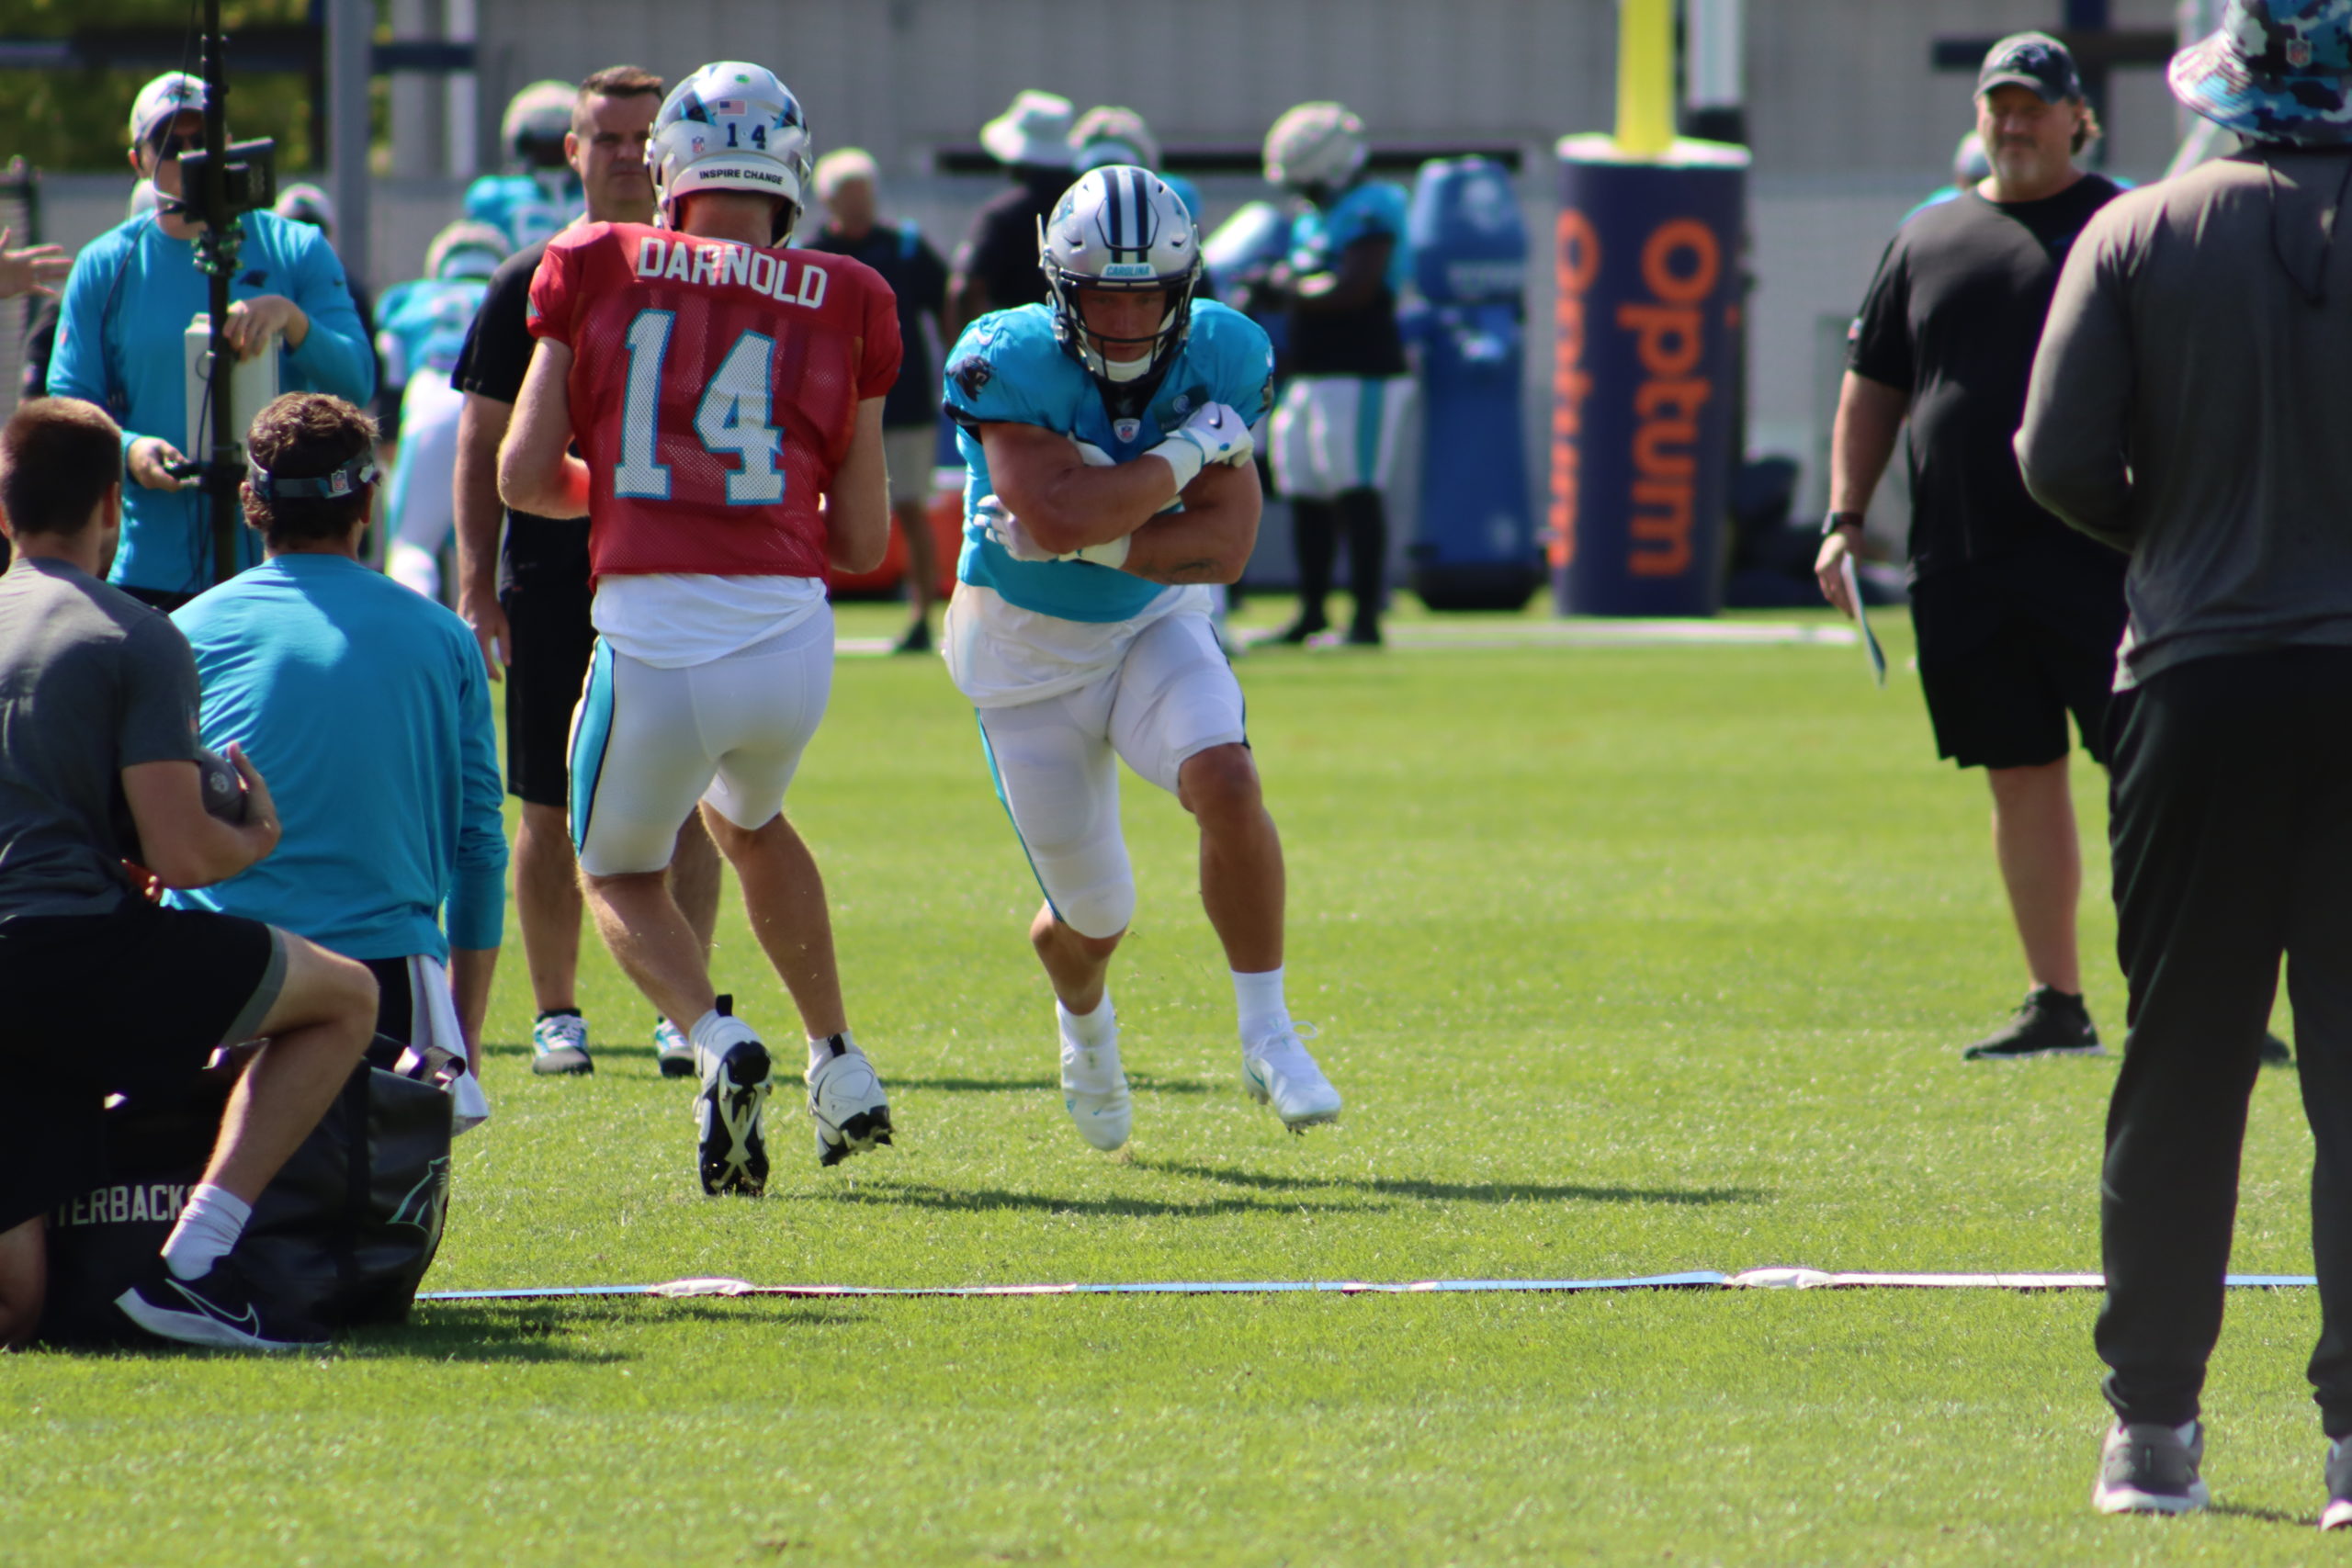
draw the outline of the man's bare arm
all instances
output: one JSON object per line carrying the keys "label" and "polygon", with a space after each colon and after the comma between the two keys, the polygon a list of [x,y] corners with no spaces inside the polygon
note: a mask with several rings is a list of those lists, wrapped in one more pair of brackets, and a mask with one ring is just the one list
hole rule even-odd
{"label": "man's bare arm", "polygon": [[511,509],[552,518],[576,518],[587,515],[590,476],[584,462],[568,454],[572,436],[568,384],[573,355],[569,346],[542,338],[535,350],[511,426],[499,451],[498,479],[501,497]]}
{"label": "man's bare arm", "polygon": [[[1904,389],[1849,371],[1845,374],[1833,429],[1830,483],[1830,511],[1835,514],[1863,515],[1890,459],[1911,400]],[[1858,614],[1844,584],[1845,563],[1860,543],[1861,529],[1858,524],[1840,525],[1826,536],[1816,558],[1816,579],[1826,599],[1847,615]]]}
{"label": "man's bare arm", "polygon": [[888,551],[890,514],[882,426],[884,398],[861,400],[850,449],[825,499],[830,563],[838,570],[853,573],[868,572],[879,565]]}
{"label": "man's bare arm", "polygon": [[497,561],[504,511],[498,490],[498,453],[514,412],[512,405],[475,393],[467,393],[460,412],[454,491],[458,615],[473,628],[491,680],[501,680],[503,665],[511,660],[511,634],[497,592]]}

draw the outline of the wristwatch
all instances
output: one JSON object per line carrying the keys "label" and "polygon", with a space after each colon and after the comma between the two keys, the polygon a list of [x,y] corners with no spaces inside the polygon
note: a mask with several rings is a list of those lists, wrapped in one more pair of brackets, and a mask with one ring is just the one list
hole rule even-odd
{"label": "wristwatch", "polygon": [[1841,528],[1849,526],[1859,530],[1864,528],[1866,522],[1865,514],[1860,513],[1832,511],[1826,514],[1821,529],[1822,536],[1826,537]]}

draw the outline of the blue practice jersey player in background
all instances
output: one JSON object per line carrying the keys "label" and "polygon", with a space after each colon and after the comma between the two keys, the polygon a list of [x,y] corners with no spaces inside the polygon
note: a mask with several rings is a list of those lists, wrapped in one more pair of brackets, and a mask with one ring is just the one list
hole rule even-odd
{"label": "blue practice jersey player in background", "polygon": [[507,173],[477,177],[465,192],[465,217],[498,228],[506,236],[510,254],[551,238],[585,211],[582,186],[566,159],[565,138],[572,127],[578,88],[567,83],[548,79],[527,85],[511,100],[502,119],[502,138],[513,164]]}
{"label": "blue practice jersey player in background", "polygon": [[461,220],[444,228],[428,249],[424,276],[396,285],[379,301],[377,345],[386,393],[400,400],[399,443],[388,503],[387,574],[428,598],[442,597],[438,556],[454,531],[458,427],[465,396],[450,381],[470,327],[486,296],[490,278],[510,252],[502,231],[476,220]]}
{"label": "blue practice jersey player in background", "polygon": [[1265,333],[1241,314],[1193,297],[1201,270],[1197,230],[1180,197],[1144,168],[1114,164],[1082,175],[1043,225],[1040,259],[1051,301],[983,315],[950,353],[944,391],[969,474],[959,590],[947,614],[947,659],[958,688],[975,704],[996,785],[1046,897],[1030,935],[1057,995],[1065,1104],[1090,1144],[1112,1151],[1128,1142],[1132,1111],[1105,981],[1135,906],[1135,881],[1118,823],[1117,761],[1176,795],[1199,822],[1203,898],[1234,974],[1247,1089],[1295,1129],[1337,1118],[1341,1101],[1301,1042],[1283,998],[1284,866],[1245,736],[1243,697],[1210,626],[1208,587],[1238,578],[1254,544],[1261,501],[1248,427],[1263,412],[1273,366]]}
{"label": "blue practice jersey player in background", "polygon": [[1318,102],[1298,105],[1276,120],[1264,143],[1267,181],[1305,199],[1292,226],[1290,255],[1265,292],[1288,295],[1287,382],[1268,432],[1274,482],[1292,504],[1300,583],[1300,614],[1280,640],[1301,643],[1327,629],[1325,604],[1339,538],[1345,534],[1351,560],[1353,615],[1344,640],[1355,645],[1379,645],[1388,536],[1384,496],[1413,389],[1397,317],[1398,297],[1412,268],[1404,235],[1408,200],[1400,186],[1363,176],[1368,149],[1362,122],[1341,104]]}

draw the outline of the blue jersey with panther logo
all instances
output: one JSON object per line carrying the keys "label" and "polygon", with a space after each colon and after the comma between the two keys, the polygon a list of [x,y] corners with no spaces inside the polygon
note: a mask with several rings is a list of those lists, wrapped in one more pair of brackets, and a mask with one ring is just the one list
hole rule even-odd
{"label": "blue jersey with panther logo", "polygon": [[421,367],[449,373],[457,364],[469,329],[488,290],[486,278],[425,279],[404,282],[388,290],[377,304],[378,346],[386,368],[386,385],[401,387]]}
{"label": "blue jersey with panther logo", "polygon": [[958,423],[958,446],[967,469],[965,537],[958,566],[958,581],[990,587],[1017,608],[1069,620],[1107,624],[1140,615],[1168,587],[1113,569],[1080,561],[1019,562],[989,537],[974,512],[994,491],[977,425],[993,423],[1030,423],[1096,446],[1120,464],[1141,456],[1207,402],[1225,402],[1253,426],[1268,409],[1273,357],[1266,333],[1245,316],[1216,302],[1194,300],[1187,341],[1138,420],[1114,422],[1093,378],[1056,340],[1051,306],[1034,304],[985,314],[966,330],[950,354],[944,381],[946,408]]}
{"label": "blue jersey with panther logo", "polygon": [[528,174],[486,175],[476,178],[465,192],[465,217],[496,227],[508,237],[510,254],[553,237],[584,212],[584,200],[576,178],[568,168]]}

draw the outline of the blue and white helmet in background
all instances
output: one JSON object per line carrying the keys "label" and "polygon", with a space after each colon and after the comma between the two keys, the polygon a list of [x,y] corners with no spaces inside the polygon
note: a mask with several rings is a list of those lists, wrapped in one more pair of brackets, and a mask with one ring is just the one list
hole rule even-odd
{"label": "blue and white helmet in background", "polygon": [[578,90],[572,84],[548,78],[526,85],[512,98],[502,115],[501,136],[508,155],[524,169],[556,168],[565,164],[564,141],[571,129]]}
{"label": "blue and white helmet in background", "polygon": [[[1040,265],[1050,291],[1056,339],[1091,375],[1113,382],[1140,381],[1161,371],[1182,349],[1190,328],[1191,302],[1203,267],[1196,227],[1183,200],[1154,174],[1137,165],[1112,164],[1088,171],[1070,186],[1040,227]],[[1080,310],[1080,292],[1086,289],[1166,290],[1166,310],[1152,337],[1131,341],[1148,345],[1148,356],[1116,359],[1095,348]]]}
{"label": "blue and white helmet in background", "polygon": [[741,191],[776,197],[788,205],[780,217],[778,238],[788,232],[803,203],[810,169],[810,138],[807,119],[795,96],[770,70],[747,62],[725,62],[704,65],[681,82],[663,102],[655,120],[649,153],[659,207],[673,224],[677,199],[698,191]]}
{"label": "blue and white helmet in background", "polygon": [[462,220],[445,226],[435,236],[427,250],[424,276],[435,280],[489,279],[511,252],[505,233],[494,226],[479,220]]}
{"label": "blue and white helmet in background", "polygon": [[1337,102],[1320,101],[1300,104],[1284,112],[1269,130],[1263,148],[1264,179],[1280,187],[1303,192],[1318,189],[1336,191],[1347,186],[1365,164],[1368,149],[1361,118]]}

